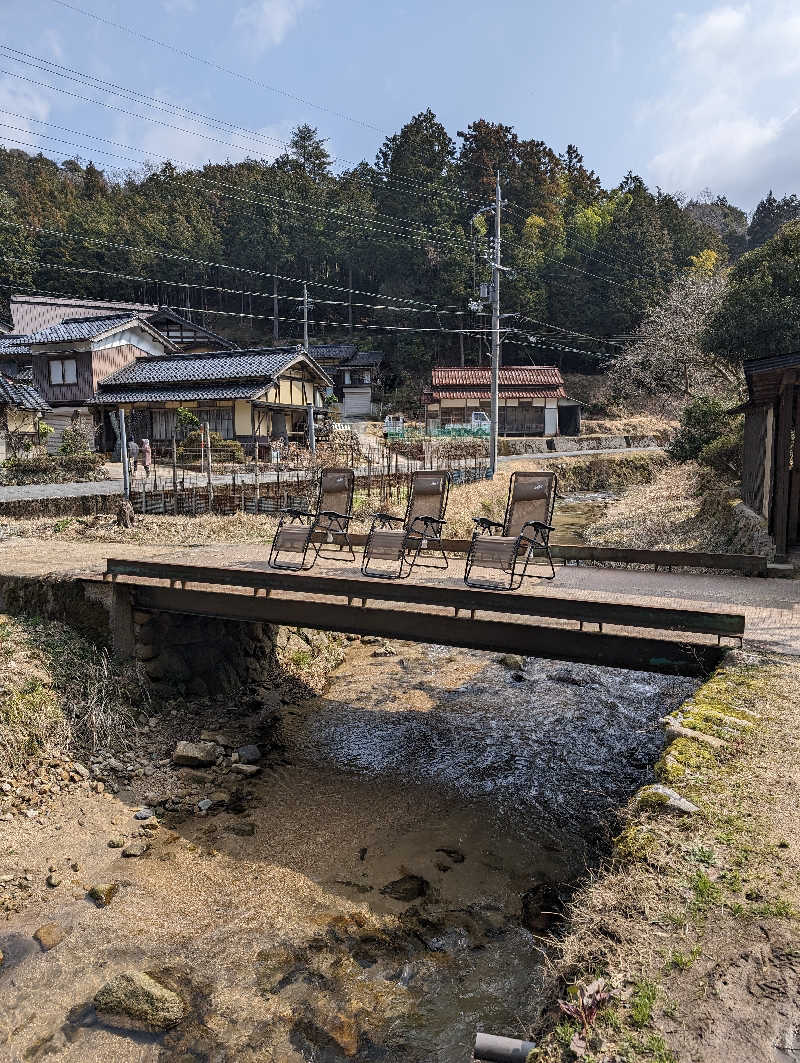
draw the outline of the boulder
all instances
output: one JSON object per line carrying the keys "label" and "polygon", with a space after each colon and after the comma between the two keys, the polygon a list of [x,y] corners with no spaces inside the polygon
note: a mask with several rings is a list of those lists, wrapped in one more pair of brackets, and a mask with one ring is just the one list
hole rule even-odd
{"label": "boulder", "polygon": [[201,768],[210,766],[216,763],[217,755],[217,747],[215,742],[201,742],[179,741],[172,755],[172,760],[175,765]]}
{"label": "boulder", "polygon": [[94,1006],[99,1018],[108,1024],[126,1029],[135,1029],[155,1031],[165,1031],[178,1025],[185,1016],[186,1010],[184,1003],[178,995],[165,987],[144,972],[131,971],[118,975],[100,989],[94,997]]}

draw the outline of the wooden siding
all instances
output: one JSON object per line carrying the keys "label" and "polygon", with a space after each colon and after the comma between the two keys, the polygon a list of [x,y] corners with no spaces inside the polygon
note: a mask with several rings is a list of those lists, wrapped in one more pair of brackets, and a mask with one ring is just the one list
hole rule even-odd
{"label": "wooden siding", "polygon": [[[37,353],[32,356],[34,384],[37,390],[50,405],[82,405],[90,401],[100,381],[146,353],[134,345],[127,343],[92,351],[54,351],[47,353]],[[65,385],[51,385],[49,374],[49,362],[54,359],[71,359],[76,360],[77,380],[75,384]]]}
{"label": "wooden siding", "polygon": [[[32,358],[34,387],[50,406],[68,405],[73,406],[85,404],[94,392],[91,362],[91,352],[62,351],[64,352],[36,353]],[[50,360],[75,359],[77,383],[65,385],[54,385],[50,384],[49,367]]]}
{"label": "wooden siding", "polygon": [[768,410],[766,406],[751,407],[746,412],[744,427],[742,485],[742,495],[744,503],[756,512],[768,516],[765,509],[764,487],[767,445],[767,416]]}

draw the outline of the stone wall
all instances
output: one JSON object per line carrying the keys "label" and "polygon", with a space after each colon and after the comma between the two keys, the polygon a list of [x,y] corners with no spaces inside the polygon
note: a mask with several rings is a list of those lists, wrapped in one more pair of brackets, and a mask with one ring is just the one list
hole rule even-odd
{"label": "stone wall", "polygon": [[575,437],[565,436],[552,437],[514,438],[502,438],[498,440],[498,452],[503,456],[580,451],[592,451],[653,448],[663,446],[663,439],[652,435],[622,435],[594,434]]}
{"label": "stone wall", "polygon": [[724,488],[709,479],[704,492],[700,515],[715,522],[719,530],[719,537],[723,541],[726,552],[755,554],[767,557],[771,562],[775,558],[775,545],[769,533],[766,520],[747,506],[742,501],[736,488]]}

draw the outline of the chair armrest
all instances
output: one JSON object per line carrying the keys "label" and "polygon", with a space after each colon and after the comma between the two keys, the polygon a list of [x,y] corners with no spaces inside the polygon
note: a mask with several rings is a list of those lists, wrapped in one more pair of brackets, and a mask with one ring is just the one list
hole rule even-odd
{"label": "chair armrest", "polygon": [[[429,516],[418,516],[413,519],[409,527],[409,532],[414,532],[424,534],[426,530],[436,525],[440,526],[437,531],[441,532],[441,528],[446,524],[446,520]],[[414,527],[418,521],[423,523],[423,529]]]}
{"label": "chair armrest", "polygon": [[375,513],[372,518],[372,525],[373,529],[377,525],[382,524],[384,525],[393,523],[402,525],[404,522],[404,517],[397,516],[392,514],[384,513]]}
{"label": "chair armrest", "polygon": [[525,523],[520,530],[519,537],[532,541],[530,535],[526,535],[526,529],[533,528],[534,532],[546,532],[548,536],[550,532],[554,530],[554,527],[539,521],[534,520]]}
{"label": "chair armrest", "polygon": [[479,517],[477,518],[472,518],[474,522],[478,528],[489,531],[492,528],[497,528],[502,530],[504,524],[486,517]]}
{"label": "chair armrest", "polygon": [[322,511],[316,516],[323,517],[334,518],[343,521],[350,521],[352,519],[352,514],[344,514],[334,511]]}
{"label": "chair armrest", "polygon": [[303,509],[298,507],[289,507],[284,509],[280,510],[280,514],[295,517],[315,516],[313,512],[307,509]]}

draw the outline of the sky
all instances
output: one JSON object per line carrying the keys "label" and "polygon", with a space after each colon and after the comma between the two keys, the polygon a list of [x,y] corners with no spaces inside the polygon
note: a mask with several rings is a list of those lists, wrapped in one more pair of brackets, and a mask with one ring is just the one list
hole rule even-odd
{"label": "sky", "polygon": [[[317,127],[341,166],[374,157],[382,141],[416,113],[430,107],[453,136],[479,118],[513,125],[520,137],[542,139],[558,152],[574,142],[608,188],[632,169],[652,187],[696,197],[708,188],[749,211],[772,188],[777,196],[800,190],[800,2],[792,0],[710,3],[706,0],[492,0],[224,0],[0,0],[0,142],[58,157],[90,158],[106,170],[129,169],[133,161],[173,159],[185,164],[279,153],[294,126],[305,121]],[[149,98],[123,99],[108,81]],[[88,86],[77,73],[99,79]]]}

